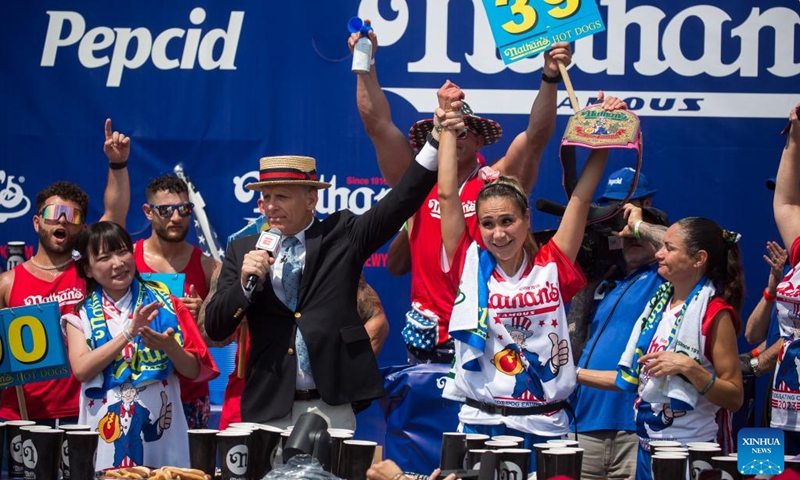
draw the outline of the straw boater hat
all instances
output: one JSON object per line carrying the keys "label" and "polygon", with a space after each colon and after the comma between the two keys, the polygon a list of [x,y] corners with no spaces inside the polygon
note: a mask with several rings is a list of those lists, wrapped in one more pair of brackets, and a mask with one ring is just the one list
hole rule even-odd
{"label": "straw boater hat", "polygon": [[[462,112],[466,126],[476,132],[484,138],[484,146],[490,145],[497,142],[501,137],[503,133],[502,127],[495,121],[475,115],[467,103],[463,101]],[[422,148],[426,142],[428,133],[433,129],[433,119],[426,119],[416,122],[410,129],[408,135],[409,140],[413,148],[418,150]]]}
{"label": "straw boater hat", "polygon": [[318,181],[315,159],[311,157],[288,155],[281,156],[264,157],[260,159],[259,176],[259,181],[245,185],[246,189],[253,190],[275,185],[301,185],[315,187],[319,189],[331,187],[329,183]]}

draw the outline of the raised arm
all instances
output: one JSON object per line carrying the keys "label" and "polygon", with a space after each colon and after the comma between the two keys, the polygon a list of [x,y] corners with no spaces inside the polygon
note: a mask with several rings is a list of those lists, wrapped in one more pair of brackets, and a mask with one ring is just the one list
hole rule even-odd
{"label": "raised arm", "polygon": [[608,156],[608,149],[592,150],[582,172],[579,180],[569,200],[564,214],[553,240],[558,247],[573,263],[576,259],[583,237],[587,218],[593,194],[603,174]]}
{"label": "raised arm", "polygon": [[770,272],[767,286],[762,297],[748,318],[746,323],[745,334],[746,339],[751,343],[755,343],[763,341],[766,337],[777,292],[777,287],[783,276],[783,270],[788,255],[787,251],[774,241],[767,241],[767,251],[768,255],[763,256],[764,260],[770,265]]}
{"label": "raised arm", "polygon": [[[553,83],[542,80],[540,84],[539,91],[532,105],[526,130],[521,133],[513,140],[506,153],[507,154],[492,166],[504,175],[516,177],[521,183],[526,193],[530,193],[536,183],[542,154],[554,131],[556,124],[558,82]],[[555,43],[551,49],[543,54],[544,60],[543,74],[549,78],[560,78],[557,62],[560,61],[566,65],[571,64],[571,51],[569,43]]]}
{"label": "raised arm", "polygon": [[[369,74],[357,75],[357,107],[366,131],[375,148],[379,168],[385,180],[392,187],[398,182],[407,168],[414,158],[414,153],[406,137],[392,121],[390,107],[387,99],[379,84],[376,71],[376,65],[372,65]],[[374,60],[378,45],[377,37],[373,29],[368,34],[373,46],[372,53]],[[348,40],[348,45],[352,51],[361,34],[351,34]],[[369,25],[369,20],[364,21]]]}
{"label": "raised arm", "polygon": [[119,132],[112,130],[112,120],[108,117],[105,122],[105,133],[104,152],[109,162],[109,170],[106,188],[104,194],[104,213],[100,221],[110,220],[125,228],[126,218],[130,203],[130,183],[127,165],[130,152],[130,138]]}
{"label": "raised arm", "polygon": [[438,181],[438,194],[441,216],[442,243],[448,260],[448,264],[452,263],[453,257],[466,228],[466,224],[459,192],[457,153],[457,139],[458,131],[463,128],[463,120],[461,114],[461,108],[463,95],[459,89],[448,81],[440,90],[439,98],[440,106],[447,118],[444,122],[440,123],[438,156],[439,160]]}
{"label": "raised arm", "polygon": [[800,234],[800,191],[798,187],[800,180],[800,120],[798,120],[798,111],[800,103],[790,111],[789,119],[791,126],[787,136],[786,146],[783,150],[777,175],[773,203],[773,209],[774,217],[784,245],[790,246]]}

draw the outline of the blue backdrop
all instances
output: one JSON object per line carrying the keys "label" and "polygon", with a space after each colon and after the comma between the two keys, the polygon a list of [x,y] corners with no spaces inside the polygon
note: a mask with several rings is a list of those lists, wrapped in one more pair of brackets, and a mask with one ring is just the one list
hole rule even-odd
{"label": "blue backdrop", "polygon": [[[381,41],[376,64],[397,124],[404,128],[429,115],[435,104],[434,91],[448,78],[463,87],[475,112],[498,120],[507,136],[484,152],[489,160],[501,157],[515,134],[523,130],[539,79],[542,60],[537,57],[506,66],[497,56],[480,0],[296,1],[289,2],[184,0],[101,3],[83,0],[17,2],[5,11],[0,35],[2,79],[0,125],[0,246],[14,239],[36,244],[31,222],[36,192],[59,178],[78,182],[91,194],[90,221],[99,219],[107,170],[102,150],[104,118],[133,139],[130,168],[133,196],[127,227],[139,237],[150,233],[140,207],[148,181],[180,164],[206,199],[208,218],[223,239],[255,215],[255,197],[242,186],[256,177],[259,156],[293,153],[316,156],[320,173],[335,186],[321,195],[320,214],[346,207],[363,212],[384,192],[374,153],[355,108],[355,79],[350,69],[346,22],[354,14],[371,19]],[[658,194],[654,201],[674,219],[689,215],[711,216],[728,229],[740,231],[750,289],[746,310],[753,308],[769,272],[761,257],[766,240],[778,238],[764,181],[775,174],[783,141],[778,134],[792,105],[800,100],[800,18],[797,0],[750,2],[676,0],[672,2],[601,0],[598,5],[608,30],[577,42],[570,74],[582,106],[601,89],[623,97],[643,119],[645,172]],[[404,352],[399,334],[408,300],[409,278],[388,276],[380,253],[365,267],[367,278],[381,295],[393,329],[380,360],[383,365],[403,362]],[[546,152],[533,196],[564,201],[556,140]],[[562,132],[571,111],[562,90],[557,137]],[[555,226],[555,218],[534,212],[535,229]]]}

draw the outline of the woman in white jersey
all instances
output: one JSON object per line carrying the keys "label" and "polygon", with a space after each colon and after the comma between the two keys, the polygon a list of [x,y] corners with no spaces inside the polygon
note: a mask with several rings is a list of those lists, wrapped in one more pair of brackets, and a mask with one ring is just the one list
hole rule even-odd
{"label": "woman in white jersey", "polygon": [[67,334],[70,364],[74,375],[83,384],[78,423],[89,425],[100,434],[95,464],[97,469],[128,467],[137,465],[154,466],[172,465],[187,467],[189,462],[187,423],[182,411],[178,374],[199,381],[214,379],[219,373],[186,306],[167,291],[163,284],[143,281],[136,270],[131,239],[123,228],[112,222],[99,222],[86,228],[75,243],[80,256],[76,266],[80,275],[87,280],[85,301],[77,305],[74,313],[62,316],[62,323]]}
{"label": "woman in white jersey", "polygon": [[634,405],[637,431],[640,441],[636,480],[651,479],[649,441],[654,440],[675,440],[684,444],[695,441],[717,441],[719,428],[716,419],[720,407],[732,411],[738,410],[743,400],[742,380],[737,351],[737,334],[741,323],[738,315],[744,294],[744,282],[738,245],[739,234],[721,229],[713,220],[699,217],[689,217],[676,222],[667,231],[663,239],[663,247],[655,254],[660,266],[658,272],[666,280],[647,304],[633,330],[617,371],[598,371],[581,369],[577,376],[579,384],[591,387],[637,391],[638,395]]}
{"label": "woman in white jersey", "polygon": [[788,137],[781,159],[776,180],[773,208],[775,220],[785,246],[791,244],[789,262],[793,267],[778,286],[776,298],[770,298],[766,290],[764,296],[769,301],[777,301],[777,314],[783,343],[775,370],[771,402],[772,408],[771,426],[784,430],[784,450],[786,454],[795,455],[800,453],[800,422],[797,415],[800,408],[800,326],[800,242],[800,193],[797,186],[800,181],[800,120],[798,120],[799,103],[789,114]]}
{"label": "woman in white jersey", "polygon": [[[442,268],[449,274],[453,290],[458,290],[449,331],[456,341],[454,378],[445,389],[445,396],[463,401],[459,416],[463,432],[494,435],[509,434],[525,437],[525,448],[547,439],[561,438],[568,433],[569,418],[564,410],[567,398],[575,387],[575,371],[571,353],[564,305],[586,283],[583,274],[575,262],[582,241],[591,199],[605,167],[608,150],[593,150],[569,202],[558,230],[550,242],[538,249],[532,236],[528,198],[516,180],[502,176],[486,184],[479,193],[476,204],[481,239],[472,239],[466,229],[457,178],[457,157],[461,151],[458,135],[475,135],[470,131],[463,131],[463,123],[456,124],[460,100],[439,106],[448,113],[440,136],[438,190],[441,212],[443,251]],[[625,105],[612,97],[605,101],[611,110]],[[531,458],[531,469],[535,469],[535,458]]]}

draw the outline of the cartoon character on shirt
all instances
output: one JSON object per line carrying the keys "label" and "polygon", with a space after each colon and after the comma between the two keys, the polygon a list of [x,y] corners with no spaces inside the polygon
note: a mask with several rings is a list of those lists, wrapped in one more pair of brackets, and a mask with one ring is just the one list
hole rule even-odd
{"label": "cartoon character on shirt", "polygon": [[593,127],[587,129],[587,133],[598,136],[603,135],[610,135],[606,127],[608,120],[604,117],[599,117],[595,119],[595,123]]}
{"label": "cartoon character on shirt", "polygon": [[107,443],[113,443],[115,448],[113,464],[116,467],[127,467],[143,464],[143,442],[150,442],[159,440],[162,436],[164,431],[170,428],[172,415],[172,403],[168,403],[168,398],[166,392],[161,392],[162,405],[159,417],[155,421],[151,421],[151,412],[142,404],[138,400],[138,393],[148,387],[135,388],[130,382],[126,382],[117,388],[115,394],[120,401],[108,406],[107,413],[98,424],[98,430],[101,438]]}
{"label": "cartoon character on shirt", "polygon": [[778,371],[775,377],[774,389],[779,389],[781,383],[784,383],[789,390],[794,391],[800,390],[800,342],[795,341],[794,338],[784,338],[784,342],[782,349],[785,353],[778,358],[782,358],[778,367]]}
{"label": "cartoon character on shirt", "polygon": [[512,394],[512,398],[521,398],[527,391],[539,401],[544,401],[544,392],[542,384],[553,379],[557,376],[561,366],[568,362],[569,354],[569,346],[567,340],[559,340],[558,335],[552,332],[548,336],[552,344],[550,359],[543,364],[538,353],[528,351],[525,347],[526,339],[532,336],[533,332],[529,328],[532,322],[526,317],[515,317],[506,327],[514,343],[508,345],[494,356],[493,363],[500,372],[515,377],[515,386]]}

